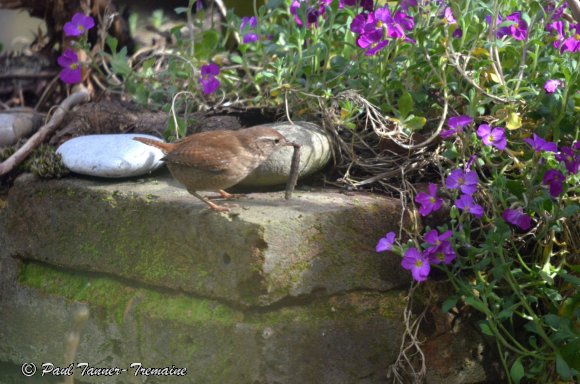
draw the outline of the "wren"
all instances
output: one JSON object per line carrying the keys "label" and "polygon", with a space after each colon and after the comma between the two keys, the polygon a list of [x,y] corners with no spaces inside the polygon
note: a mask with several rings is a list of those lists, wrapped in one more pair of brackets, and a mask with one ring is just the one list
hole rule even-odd
{"label": "wren", "polygon": [[196,192],[201,191],[218,191],[222,197],[228,198],[232,196],[223,190],[240,182],[269,157],[278,147],[295,145],[274,129],[264,126],[259,126],[235,131],[212,131],[193,134],[173,143],[166,143],[135,136],[134,140],[160,149],[166,154],[162,159],[166,164],[174,178],[187,188],[189,193],[203,201],[214,211],[230,211],[227,207],[217,205]]}

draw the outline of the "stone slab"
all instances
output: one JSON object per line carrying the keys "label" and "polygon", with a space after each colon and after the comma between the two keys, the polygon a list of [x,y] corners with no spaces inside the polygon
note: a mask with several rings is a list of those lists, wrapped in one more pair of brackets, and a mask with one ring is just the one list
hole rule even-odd
{"label": "stone slab", "polygon": [[6,206],[0,213],[0,256],[42,261],[52,265],[78,270],[103,273],[154,286],[175,289],[205,297],[223,300],[241,306],[264,305],[315,293],[328,294],[363,289],[385,291],[408,284],[410,277],[401,269],[399,257],[386,253],[377,254],[374,249],[377,240],[389,231],[397,231],[400,224],[400,205],[398,200],[364,194],[342,194],[334,191],[318,192],[296,192],[292,201],[283,200],[283,192],[251,194],[236,201],[237,206],[228,215],[209,211],[203,203],[178,187],[171,178],[160,178],[137,181],[107,182],[72,178],[42,182],[23,178],[11,189]]}
{"label": "stone slab", "polygon": [[[187,367],[187,377],[140,377],[135,382],[132,370],[113,377],[80,377],[80,369],[75,369],[75,382],[98,383],[182,383],[231,384],[356,383],[369,384],[386,382],[387,367],[397,356],[402,329],[401,315],[405,305],[404,292],[394,291],[384,293],[358,292],[306,301],[301,304],[269,310],[251,309],[244,310],[234,309],[220,302],[130,285],[107,277],[66,272],[35,263],[21,263],[13,259],[4,259],[0,277],[0,361],[9,362],[14,369],[26,362],[33,363],[40,368],[44,362],[63,367],[67,335],[75,326],[75,313],[81,308],[89,308],[90,316],[81,331],[80,343],[74,361],[89,363],[91,367],[112,367],[127,368],[133,363],[141,363],[143,367]],[[7,272],[6,265],[11,263],[18,273]]]}

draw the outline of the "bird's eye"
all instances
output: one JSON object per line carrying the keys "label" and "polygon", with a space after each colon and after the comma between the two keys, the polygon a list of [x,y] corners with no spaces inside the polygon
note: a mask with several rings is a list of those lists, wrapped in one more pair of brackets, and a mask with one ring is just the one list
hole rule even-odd
{"label": "bird's eye", "polygon": [[281,139],[276,138],[275,140],[274,138],[274,143],[277,144],[279,144],[280,140]]}

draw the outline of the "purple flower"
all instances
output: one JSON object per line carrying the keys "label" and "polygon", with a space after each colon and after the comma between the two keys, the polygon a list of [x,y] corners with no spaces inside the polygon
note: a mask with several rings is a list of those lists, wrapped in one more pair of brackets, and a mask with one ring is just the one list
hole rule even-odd
{"label": "purple flower", "polygon": [[580,154],[575,155],[573,150],[569,147],[562,147],[559,153],[555,156],[558,161],[563,162],[568,172],[572,174],[576,174],[580,169]]}
{"label": "purple flower", "polygon": [[458,209],[470,213],[479,218],[481,218],[484,212],[483,207],[475,203],[471,195],[464,194],[458,199],[457,199],[455,203]]}
{"label": "purple flower", "polygon": [[402,0],[401,2],[400,0],[399,7],[402,9],[407,12],[409,8],[418,6],[418,4],[417,0]]}
{"label": "purple flower", "polygon": [[398,12],[393,16],[390,11],[388,5],[385,6],[376,10],[375,15],[380,27],[386,28],[387,37],[394,39],[407,39],[404,30],[411,30],[414,26],[414,21],[412,17],[402,12]]}
{"label": "purple flower", "polygon": [[580,150],[580,141],[577,141],[577,143],[576,141],[572,147],[575,150]]}
{"label": "purple flower", "polygon": [[300,10],[302,7],[305,11],[306,18],[306,22],[309,27],[313,24],[318,26],[318,21],[320,16],[324,15],[326,11],[326,7],[330,4],[332,0],[316,0],[312,1],[306,0],[293,0],[290,9],[290,13],[294,15],[296,23],[300,26],[303,26],[303,21],[301,18]]}
{"label": "purple flower", "polygon": [[460,189],[464,193],[468,195],[475,193],[477,189],[478,179],[477,173],[472,171],[463,172],[461,169],[456,169],[450,173],[446,180],[446,187],[449,189]]}
{"label": "purple flower", "polygon": [[477,136],[481,138],[483,143],[487,146],[493,146],[500,150],[504,150],[506,146],[507,142],[505,135],[505,131],[503,128],[495,127],[492,129],[488,124],[483,124],[478,127],[477,132]]}
{"label": "purple flower", "polygon": [[441,207],[442,203],[442,199],[436,196],[437,192],[437,184],[430,183],[428,187],[428,193],[423,192],[419,192],[414,201],[422,205],[419,209],[419,213],[423,216],[426,216],[433,212],[437,211]]}
{"label": "purple flower", "polygon": [[388,232],[385,237],[380,239],[376,246],[376,252],[378,252],[389,251],[393,249],[393,245],[395,240],[395,232]]}
{"label": "purple flower", "polygon": [[247,44],[255,42],[258,40],[258,35],[254,31],[257,27],[257,18],[254,16],[250,17],[245,16],[242,19],[240,27],[240,33],[244,33],[242,43]]}
{"label": "purple flower", "polygon": [[398,24],[402,26],[405,30],[409,31],[413,29],[415,24],[414,25],[414,20],[412,16],[409,15],[404,12],[396,12],[394,16],[394,21]]}
{"label": "purple flower", "polygon": [[242,43],[245,44],[249,44],[257,41],[258,39],[258,35],[254,33],[251,32],[246,34],[243,37]]}
{"label": "purple flower", "polygon": [[350,28],[350,30],[354,33],[358,34],[362,34],[365,32],[365,28],[369,20],[370,15],[366,15],[361,13],[361,14],[356,15],[351,23]]}
{"label": "purple flower", "polygon": [[561,46],[563,40],[564,41],[565,40],[564,31],[563,33],[564,23],[561,21],[554,21],[556,22],[548,23],[545,28],[546,32],[554,33],[556,34],[556,38],[553,42],[553,47],[557,49]]}
{"label": "purple flower", "polygon": [[435,264],[439,264],[442,262],[447,265],[451,263],[456,257],[456,253],[451,245],[448,241],[444,241],[443,243],[437,246],[433,246],[425,250],[425,255],[431,263]]}
{"label": "purple flower", "polygon": [[527,142],[536,152],[540,152],[544,151],[549,152],[557,152],[558,149],[556,143],[548,142],[539,136],[533,133],[533,138],[527,138],[522,141]]}
{"label": "purple flower", "polygon": [[57,60],[58,64],[63,68],[59,75],[62,81],[68,84],[74,84],[82,82],[82,75],[81,66],[78,61],[78,57],[74,50],[67,49],[63,53]]}
{"label": "purple flower", "polygon": [[549,15],[551,14],[551,18],[552,20],[556,20],[560,19],[563,15],[564,11],[567,7],[567,5],[565,2],[559,7],[557,9],[551,0],[550,2],[544,6],[545,13]]}
{"label": "purple flower", "polygon": [[[513,23],[508,26],[499,28],[497,32],[497,37],[500,38],[507,35],[511,35],[514,39],[519,40],[525,40],[527,37],[527,24],[521,17],[521,12],[515,12],[506,17],[505,21],[509,21]],[[501,17],[498,17],[498,24],[501,23]]]}
{"label": "purple flower", "polygon": [[457,22],[453,15],[451,7],[446,7],[443,12],[443,17],[444,19],[447,24],[456,24]]}
{"label": "purple flower", "polygon": [[214,63],[209,63],[211,64],[201,66],[201,76],[199,81],[202,86],[204,94],[210,94],[214,92],[218,89],[220,85],[220,81],[216,77],[220,72],[219,66]]}
{"label": "purple flower", "polygon": [[546,93],[550,94],[554,93],[557,89],[563,85],[562,81],[555,79],[551,79],[546,81],[543,87],[546,92]]}
{"label": "purple flower", "polygon": [[409,248],[405,253],[403,258],[401,264],[403,268],[411,271],[414,280],[421,282],[426,280],[429,274],[430,270],[430,264],[428,258],[423,255],[420,251],[415,248]]}
{"label": "purple flower", "polygon": [[71,21],[64,24],[63,30],[66,36],[79,36],[83,34],[90,29],[94,27],[95,23],[93,18],[90,16],[86,16],[81,13],[75,13],[73,16]]}
{"label": "purple flower", "polygon": [[473,122],[473,118],[465,115],[460,116],[452,117],[448,119],[447,123],[450,128],[449,130],[445,130],[440,133],[441,138],[448,138],[456,134],[460,133],[464,131],[464,127],[468,125]]}
{"label": "purple flower", "polygon": [[365,53],[365,56],[372,56],[376,54],[380,51],[388,44],[388,40],[381,40],[383,41],[375,42],[371,43]]}
{"label": "purple flower", "polygon": [[560,47],[560,52],[580,52],[580,23],[573,25],[571,25],[569,29],[573,35],[563,40]]}
{"label": "purple flower", "polygon": [[454,32],[452,33],[452,37],[457,38],[461,38],[463,36],[463,32],[461,28],[456,28]]}
{"label": "purple flower", "polygon": [[388,44],[388,39],[404,39],[405,41],[414,43],[416,42],[406,36],[405,30],[411,30],[414,26],[414,21],[412,17],[402,12],[398,12],[392,15],[387,4],[383,7],[379,8],[374,12],[370,12],[368,15],[362,14],[357,15],[351,23],[350,28],[352,32],[358,34],[357,45],[361,48],[366,50],[365,54],[368,56],[374,55],[382,49]]}
{"label": "purple flower", "polygon": [[339,8],[344,8],[344,6],[355,6],[357,2],[357,0],[339,0]]}
{"label": "purple flower", "polygon": [[[372,11],[374,7],[373,0],[361,0],[360,3],[361,8],[369,12],[371,12]],[[355,6],[357,2],[357,0],[339,0],[339,8],[344,8],[344,6]]]}
{"label": "purple flower", "polygon": [[365,55],[367,56],[371,56],[376,54],[388,44],[388,40],[384,39],[384,31],[382,27],[379,27],[380,21],[375,18],[375,13],[371,13],[366,16],[362,14],[357,15],[353,20],[350,27],[352,32],[359,34],[357,41],[357,45],[361,48],[366,50]]}
{"label": "purple flower", "polygon": [[565,179],[564,175],[560,171],[553,169],[549,169],[544,175],[542,184],[548,185],[551,196],[555,198],[561,194],[563,190],[563,183]]}
{"label": "purple flower", "polygon": [[439,234],[437,230],[434,229],[430,231],[424,236],[424,239],[428,244],[436,246],[442,245],[448,239],[452,236],[452,231],[449,230],[441,234]]}
{"label": "purple flower", "polygon": [[250,17],[244,16],[241,21],[240,32],[242,32],[248,25],[249,27],[250,28],[256,28],[257,26],[257,17],[255,16]]}
{"label": "purple flower", "polygon": [[523,230],[528,230],[531,226],[531,217],[523,212],[522,207],[517,209],[506,209],[502,214],[502,218],[508,223],[516,226]]}

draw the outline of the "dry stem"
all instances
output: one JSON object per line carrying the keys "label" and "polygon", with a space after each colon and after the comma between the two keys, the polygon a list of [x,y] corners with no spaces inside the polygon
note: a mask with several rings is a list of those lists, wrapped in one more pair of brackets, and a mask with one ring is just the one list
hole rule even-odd
{"label": "dry stem", "polygon": [[70,95],[65,99],[61,103],[56,109],[55,112],[47,124],[40,128],[34,135],[30,137],[26,143],[0,165],[0,176],[4,175],[11,171],[28,157],[36,147],[37,147],[49,137],[58,127],[62,122],[67,112],[75,106],[90,100],[90,96],[88,90],[83,87],[76,92]]}

